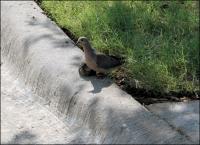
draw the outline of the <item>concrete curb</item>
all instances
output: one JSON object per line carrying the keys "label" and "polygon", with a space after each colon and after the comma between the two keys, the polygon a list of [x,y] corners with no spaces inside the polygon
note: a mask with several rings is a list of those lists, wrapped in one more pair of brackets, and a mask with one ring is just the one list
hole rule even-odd
{"label": "concrete curb", "polygon": [[148,105],[147,108],[152,112],[170,124],[176,128],[181,132],[187,136],[191,140],[196,144],[199,144],[200,140],[199,139],[199,100],[195,100],[195,101],[186,102],[166,103],[161,103]]}
{"label": "concrete curb", "polygon": [[76,126],[77,137],[74,138],[74,143],[138,143],[136,144],[144,143],[148,144],[161,143],[192,143],[188,139],[173,129],[165,122],[152,114],[130,96],[121,90],[108,79],[98,80],[92,77],[86,78],[81,77],[78,72],[78,68],[83,59],[83,55],[80,49],[73,45],[72,41],[52,22],[44,15],[42,14],[42,10],[37,6],[35,2],[29,1],[1,1],[1,49],[3,61],[9,64],[11,69],[13,68],[13,73],[19,76],[26,84],[28,86],[32,88],[33,93],[43,97],[50,107],[66,117],[67,123],[72,126]]}

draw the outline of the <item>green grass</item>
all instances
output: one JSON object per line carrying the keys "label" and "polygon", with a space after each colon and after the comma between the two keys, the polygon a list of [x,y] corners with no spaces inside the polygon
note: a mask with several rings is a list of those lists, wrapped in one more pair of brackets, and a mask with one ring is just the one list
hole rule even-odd
{"label": "green grass", "polygon": [[184,5],[176,1],[168,2],[169,7],[165,9],[161,9],[160,6],[165,3],[161,1],[152,1],[148,2],[136,1],[115,1],[96,1],[42,1],[41,5],[42,7],[60,27],[66,28],[72,32],[77,36],[85,36],[89,38],[94,48],[101,52],[114,55],[120,55],[125,56],[126,62],[123,66],[129,79],[136,79],[142,82],[147,89],[155,89],[161,91],[182,91],[180,90],[194,91],[199,89],[199,25],[198,4],[194,1],[185,1]]}

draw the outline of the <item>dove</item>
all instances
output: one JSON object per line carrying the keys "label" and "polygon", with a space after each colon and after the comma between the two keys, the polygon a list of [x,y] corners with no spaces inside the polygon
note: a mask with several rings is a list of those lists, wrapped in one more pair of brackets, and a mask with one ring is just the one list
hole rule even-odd
{"label": "dove", "polygon": [[89,69],[96,71],[97,74],[101,73],[104,74],[109,71],[110,71],[119,66],[122,65],[122,61],[118,58],[114,56],[107,55],[100,53],[96,53],[95,49],[93,49],[90,43],[86,37],[80,37],[77,42],[76,45],[82,47],[84,52],[85,60],[85,62]]}

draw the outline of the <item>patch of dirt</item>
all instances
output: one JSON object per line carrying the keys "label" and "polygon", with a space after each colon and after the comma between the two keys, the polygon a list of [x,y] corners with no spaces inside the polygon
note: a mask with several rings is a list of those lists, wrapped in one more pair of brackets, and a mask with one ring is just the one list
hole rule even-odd
{"label": "patch of dirt", "polygon": [[171,102],[185,102],[193,100],[199,100],[200,92],[188,92],[186,91],[176,92],[162,93],[155,90],[148,90],[141,88],[135,88],[128,85],[129,86],[125,86],[127,87],[120,86],[121,89],[125,91],[129,94],[131,95],[138,101],[142,104],[147,105],[156,103]]}
{"label": "patch of dirt", "polygon": [[[142,104],[147,105],[156,103],[173,102],[185,102],[193,100],[200,100],[200,91],[193,92],[183,91],[178,92],[172,91],[166,93],[157,91],[158,90],[148,90],[144,88],[137,84],[137,81],[133,82],[135,81],[130,82],[130,78],[129,80],[127,77],[123,71],[124,70],[119,70],[119,71],[115,77],[113,79],[114,81],[121,89],[125,91]],[[121,71],[123,72],[120,72]]]}

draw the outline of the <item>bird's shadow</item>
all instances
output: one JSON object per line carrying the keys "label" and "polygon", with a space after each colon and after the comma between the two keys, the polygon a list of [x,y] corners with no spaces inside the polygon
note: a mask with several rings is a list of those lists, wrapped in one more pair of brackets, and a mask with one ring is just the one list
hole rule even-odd
{"label": "bird's shadow", "polygon": [[80,75],[80,74],[79,72],[80,77],[87,81],[90,81],[93,87],[93,90],[92,91],[88,91],[95,94],[101,92],[103,88],[109,87],[112,83],[113,83],[111,79],[109,79],[106,75],[105,77],[100,79],[101,78],[97,78],[95,74],[88,76]]}
{"label": "bird's shadow", "polygon": [[93,90],[92,91],[88,91],[95,94],[101,92],[103,88],[109,87],[112,83],[112,81],[108,78],[106,77],[102,79],[99,79],[95,76],[82,76],[82,78],[88,81],[90,81],[93,86]]}

